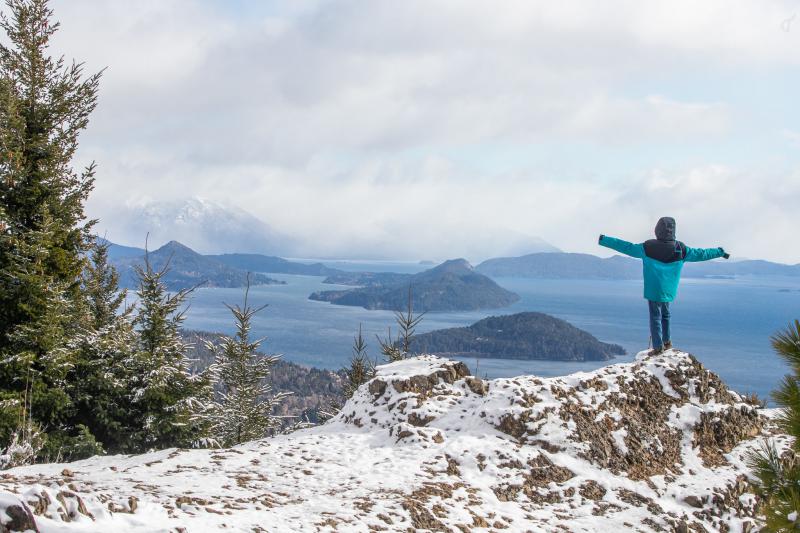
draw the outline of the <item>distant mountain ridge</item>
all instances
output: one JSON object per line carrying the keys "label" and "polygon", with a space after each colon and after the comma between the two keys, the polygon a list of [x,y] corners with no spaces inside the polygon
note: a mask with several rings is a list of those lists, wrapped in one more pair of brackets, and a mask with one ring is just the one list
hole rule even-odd
{"label": "distant mountain ridge", "polygon": [[[607,258],[603,258],[589,254],[569,253],[534,253],[518,257],[508,257],[489,259],[479,264],[476,268],[478,272],[494,277],[516,277],[546,279],[642,279],[642,266],[640,260],[618,255]],[[759,260],[746,260],[734,262],[719,261],[698,263],[685,263],[682,276],[690,278],[699,278],[721,276],[763,275],[800,276],[800,265],[788,265]]]}
{"label": "distant mountain ridge", "polygon": [[[169,268],[163,280],[169,290],[179,290],[196,286],[234,288],[247,286],[249,276],[246,271],[231,267],[215,259],[204,256],[176,241],[171,241],[162,247],[147,254],[148,259],[154,270],[161,270],[168,264]],[[127,288],[138,288],[138,280],[134,267],[144,265],[144,255],[132,257],[122,257],[112,260],[120,275],[120,286]],[[250,285],[279,284],[284,283],[260,273],[249,274]]]}
{"label": "distant mountain ridge", "polygon": [[346,273],[337,269],[328,267],[321,263],[306,264],[287,260],[279,257],[257,254],[231,253],[230,254],[212,255],[207,256],[235,268],[253,272],[276,273],[317,276],[334,276]]}
{"label": "distant mountain ridge", "polygon": [[488,317],[466,327],[443,329],[417,335],[412,339],[411,348],[413,352],[439,355],[447,357],[459,356],[524,360],[593,361],[603,361],[626,353],[621,346],[601,342],[589,333],[576,327],[565,321],[546,314],[535,312],[524,312],[510,315]]}
{"label": "distant mountain ridge", "polygon": [[255,215],[239,207],[199,197],[189,197],[181,200],[148,202],[119,208],[114,212],[113,217],[104,217],[113,222],[110,232],[118,239],[130,242],[142,242],[149,234],[149,242],[157,245],[173,240],[178,241],[202,253],[250,253],[287,254],[294,253],[292,239],[276,230]]}
{"label": "distant mountain ridge", "polygon": [[453,259],[445,262],[431,269],[410,276],[392,284],[384,285],[380,284],[346,290],[317,292],[310,295],[309,299],[329,302],[340,305],[360,306],[369,309],[397,310],[406,308],[410,286],[412,290],[412,301],[414,309],[421,311],[445,311],[490,309],[508,306],[519,299],[518,295],[501,287],[487,277],[475,271],[465,259]]}

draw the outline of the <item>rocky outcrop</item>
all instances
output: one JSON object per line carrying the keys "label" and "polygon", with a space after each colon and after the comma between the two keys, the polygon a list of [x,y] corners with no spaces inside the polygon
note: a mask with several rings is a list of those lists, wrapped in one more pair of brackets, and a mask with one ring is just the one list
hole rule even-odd
{"label": "rocky outcrop", "polygon": [[322,426],[225,450],[167,450],[135,457],[96,458],[70,465],[40,465],[10,470],[0,475],[0,488],[16,495],[4,509],[22,519],[25,508],[42,523],[81,522],[82,531],[135,530],[135,523],[162,530],[343,531],[630,531],[749,531],[759,528],[755,498],[748,483],[743,456],[760,445],[760,436],[769,433],[780,448],[787,448],[789,439],[775,433],[767,411],[734,392],[690,354],[673,352],[564,377],[544,378],[533,376],[488,380],[473,377],[463,363],[426,355],[379,367],[375,378],[360,388],[333,420]]}
{"label": "rocky outcrop", "polygon": [[40,533],[33,514],[23,501],[11,494],[0,491],[0,533],[7,533],[32,531]]}

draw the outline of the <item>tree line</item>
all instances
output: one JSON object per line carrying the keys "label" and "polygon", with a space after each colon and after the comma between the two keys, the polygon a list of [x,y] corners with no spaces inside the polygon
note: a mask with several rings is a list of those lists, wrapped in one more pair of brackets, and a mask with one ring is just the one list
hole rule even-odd
{"label": "tree line", "polygon": [[169,267],[154,269],[148,260],[137,268],[136,302],[130,305],[108,258],[108,246],[91,233],[96,221],[87,219],[83,206],[94,186],[96,165],[75,169],[72,164],[81,131],[85,130],[96,104],[101,73],[86,75],[82,64],[49,55],[49,43],[59,27],[46,0],[8,0],[0,24],[9,44],[0,46],[0,453],[0,468],[36,461],[73,460],[101,453],[134,453],[166,447],[226,446],[268,434],[277,427],[270,411],[285,395],[271,392],[267,377],[275,358],[255,353],[259,342],[250,338],[250,322],[256,311],[247,303],[229,307],[238,327],[235,334],[210,345],[215,361],[202,373],[192,373],[187,355],[190,348],[181,333],[185,300],[192,290],[168,291],[163,278]]}

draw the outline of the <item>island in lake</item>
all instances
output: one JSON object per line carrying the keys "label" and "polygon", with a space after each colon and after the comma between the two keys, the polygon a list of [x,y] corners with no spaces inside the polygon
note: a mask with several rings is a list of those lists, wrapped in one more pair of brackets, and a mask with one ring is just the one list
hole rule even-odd
{"label": "island in lake", "polygon": [[353,289],[324,291],[316,292],[310,295],[311,300],[325,301],[336,304],[363,307],[367,309],[399,310],[407,307],[410,287],[413,308],[419,312],[432,311],[453,311],[491,309],[507,306],[519,300],[518,295],[501,287],[488,277],[475,271],[465,259],[453,259],[445,262],[433,268],[414,275],[394,274],[361,274],[331,276],[326,281],[336,283],[362,285]]}
{"label": "island in lake", "polygon": [[524,312],[511,315],[487,317],[467,327],[443,329],[417,335],[412,339],[411,348],[414,353],[434,354],[450,357],[456,356],[523,360],[603,361],[626,353],[621,346],[602,342],[589,333],[574,326],[565,321],[546,314],[535,312]]}

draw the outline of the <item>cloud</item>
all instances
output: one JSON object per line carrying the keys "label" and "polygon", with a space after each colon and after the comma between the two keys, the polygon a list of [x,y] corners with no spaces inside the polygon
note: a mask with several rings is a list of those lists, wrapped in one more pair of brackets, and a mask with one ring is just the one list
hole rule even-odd
{"label": "cloud", "polygon": [[[593,251],[594,233],[649,228],[656,213],[667,209],[701,231],[697,240],[734,239],[735,214],[770,237],[739,227],[757,242],[746,255],[800,261],[800,255],[779,244],[800,222],[800,215],[782,209],[781,189],[792,195],[793,167],[775,168],[769,155],[745,165],[737,159],[747,137],[764,135],[746,118],[759,115],[763,101],[732,98],[728,87],[745,86],[765,73],[798,68],[797,33],[781,31],[780,24],[794,9],[784,1],[637,2],[629,0],[572,3],[511,0],[492,10],[484,1],[412,0],[397,3],[348,0],[225,3],[183,0],[108,1],[54,0],[52,5],[63,24],[54,48],[86,61],[89,71],[105,67],[99,106],[82,141],[80,161],[98,160],[101,169],[89,209],[113,229],[116,206],[148,198],[169,200],[200,196],[240,206],[322,255],[350,254],[426,257],[483,256],[518,247],[529,236],[541,236],[567,249]],[[786,126],[771,124],[770,136]]]}

